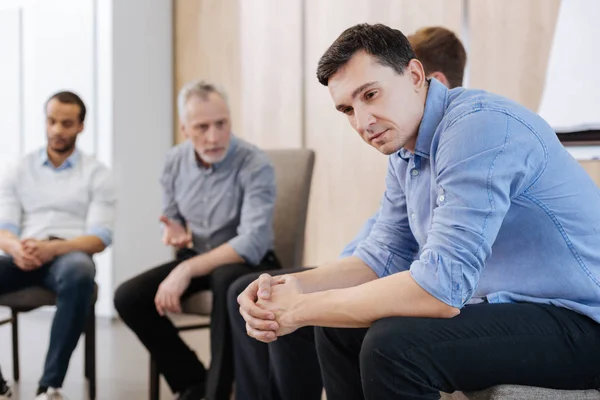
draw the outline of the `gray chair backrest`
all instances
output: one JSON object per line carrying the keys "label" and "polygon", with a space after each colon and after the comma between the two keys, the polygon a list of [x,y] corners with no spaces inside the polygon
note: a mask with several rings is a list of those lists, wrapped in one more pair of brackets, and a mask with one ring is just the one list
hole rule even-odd
{"label": "gray chair backrest", "polygon": [[277,194],[274,213],[275,252],[283,268],[289,268],[302,266],[304,247],[304,240],[308,203],[315,157],[314,151],[307,149],[283,149],[281,150],[266,150],[265,152],[273,163],[276,176]]}

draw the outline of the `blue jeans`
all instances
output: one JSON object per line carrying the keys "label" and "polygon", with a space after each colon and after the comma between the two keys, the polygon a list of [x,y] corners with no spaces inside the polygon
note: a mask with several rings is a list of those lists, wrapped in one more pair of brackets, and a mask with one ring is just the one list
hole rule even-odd
{"label": "blue jeans", "polygon": [[92,306],[95,271],[95,266],[91,256],[82,252],[72,252],[59,257],[52,261],[33,271],[23,271],[16,266],[11,257],[0,256],[0,295],[32,286],[41,286],[54,291],[57,295],[57,308],[51,328],[50,341],[45,363],[43,376],[39,382],[40,386],[62,387],[67,371],[71,355],[77,344]]}

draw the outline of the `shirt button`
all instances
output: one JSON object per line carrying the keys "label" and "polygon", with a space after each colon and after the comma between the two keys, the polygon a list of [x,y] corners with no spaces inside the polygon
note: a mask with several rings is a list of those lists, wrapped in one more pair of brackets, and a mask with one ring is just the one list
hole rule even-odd
{"label": "shirt button", "polygon": [[416,219],[416,217],[415,213],[411,213],[411,219],[414,220]]}
{"label": "shirt button", "polygon": [[414,167],[411,171],[411,174],[414,176],[418,176],[419,174],[419,170],[415,168]]}
{"label": "shirt button", "polygon": [[439,196],[439,202],[444,202],[445,200],[445,194],[444,196],[443,194]]}

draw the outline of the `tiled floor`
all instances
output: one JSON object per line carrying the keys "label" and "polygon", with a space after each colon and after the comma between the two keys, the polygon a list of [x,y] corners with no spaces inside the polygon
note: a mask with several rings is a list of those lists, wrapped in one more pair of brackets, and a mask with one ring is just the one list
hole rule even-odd
{"label": "tiled floor", "polygon": [[[97,400],[148,400],[149,357],[136,338],[119,320],[111,321],[99,318],[97,324]],[[41,373],[49,337],[50,324],[53,313],[47,310],[38,310],[19,316],[21,378],[19,384],[14,386],[16,393],[15,400],[33,400]],[[87,386],[83,374],[83,337],[72,357],[64,388],[68,400],[87,400]],[[0,329],[0,365],[6,378],[11,382],[13,378],[10,325],[2,325]],[[201,330],[183,333],[184,339],[197,353],[206,366],[210,362],[208,330]],[[164,380],[161,380],[161,399],[165,400],[173,398]],[[0,311],[0,319],[7,317],[10,313],[3,307]],[[197,321],[185,317],[182,321],[187,322]]]}

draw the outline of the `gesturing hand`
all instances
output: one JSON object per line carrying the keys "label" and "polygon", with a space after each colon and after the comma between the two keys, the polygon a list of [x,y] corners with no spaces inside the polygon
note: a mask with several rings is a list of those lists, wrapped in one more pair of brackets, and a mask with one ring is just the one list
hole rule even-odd
{"label": "gesturing hand", "polygon": [[183,225],[176,221],[172,220],[164,215],[160,217],[160,221],[165,225],[162,240],[164,244],[180,249],[187,247],[192,241],[191,233],[189,233]]}

